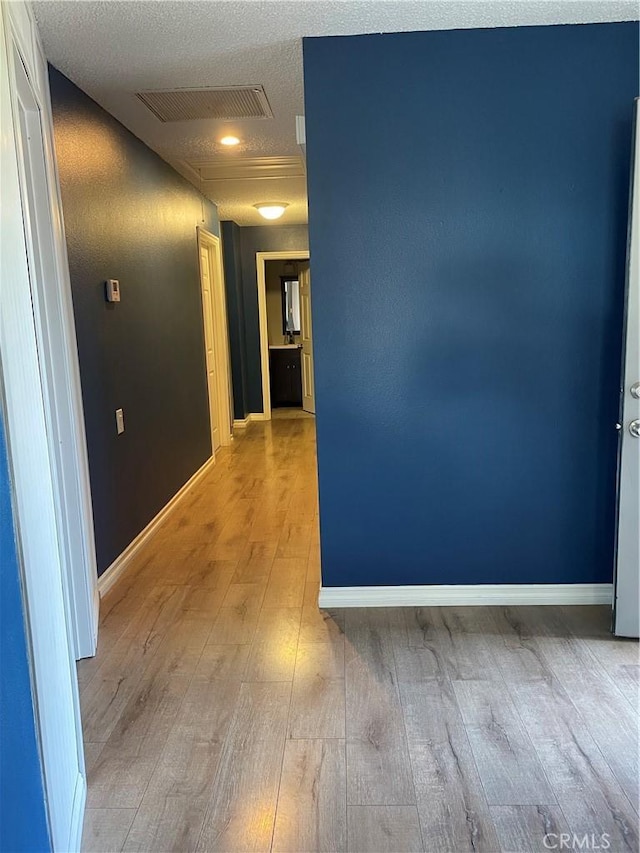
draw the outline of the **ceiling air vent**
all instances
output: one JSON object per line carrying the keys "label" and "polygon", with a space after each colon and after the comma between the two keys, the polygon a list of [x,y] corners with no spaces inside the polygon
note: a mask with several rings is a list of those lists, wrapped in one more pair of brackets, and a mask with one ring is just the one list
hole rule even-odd
{"label": "ceiling air vent", "polygon": [[217,87],[201,89],[183,89],[139,92],[135,95],[163,122],[174,122],[204,119],[218,119],[271,118],[272,113],[262,85],[246,86]]}

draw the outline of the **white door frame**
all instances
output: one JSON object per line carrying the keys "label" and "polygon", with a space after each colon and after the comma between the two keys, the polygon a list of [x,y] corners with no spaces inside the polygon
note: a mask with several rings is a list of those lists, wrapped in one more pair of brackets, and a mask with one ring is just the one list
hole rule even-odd
{"label": "white door frame", "polygon": [[307,265],[301,272],[299,277],[301,317],[301,342],[302,406],[304,411],[315,414],[315,382],[313,352],[313,325],[311,313],[311,300],[310,269]]}
{"label": "white door frame", "polygon": [[259,320],[263,409],[263,420],[270,420],[272,416],[270,397],[269,354],[268,324],[267,319],[266,286],[266,261],[289,260],[310,261],[310,254],[308,250],[299,251],[280,251],[256,252],[256,262]]}
{"label": "white door frame", "polygon": [[[52,456],[55,462],[56,508],[64,565],[69,591],[69,615],[76,659],[93,656],[96,652],[99,610],[96,555],[86,441],[74,319],[57,171],[53,147],[51,116],[48,86],[39,86],[29,79],[28,57],[19,44],[14,42],[13,50],[8,50],[10,82],[13,98],[15,136],[18,149],[18,167],[29,262],[32,270],[32,294],[35,323]],[[21,87],[30,89],[24,94],[27,99],[33,98],[34,113],[30,114],[29,143],[24,145],[17,114],[17,102]],[[18,63],[22,64],[26,72],[17,82]]]}
{"label": "white door frame", "polygon": [[[79,850],[86,791],[86,784],[74,646],[79,636],[74,624],[76,614],[94,615],[95,597],[77,600],[76,578],[84,590],[90,587],[88,572],[91,549],[84,527],[84,514],[90,507],[82,443],[83,429],[75,344],[58,187],[54,160],[47,68],[29,5],[16,2],[0,4],[0,105],[1,109],[0,180],[2,187],[2,226],[0,233],[0,355],[14,515],[18,547],[37,730],[39,739],[51,843],[55,851]],[[74,524],[77,537],[69,536]],[[61,472],[62,463],[71,467]]]}
{"label": "white door frame", "polygon": [[[223,269],[220,239],[203,228],[197,227],[198,256],[202,247],[209,249],[210,271],[213,309],[214,347],[218,396],[217,416],[221,445],[228,446],[232,440],[232,421],[229,342],[224,273]],[[201,289],[203,313],[203,323],[205,322],[204,313],[206,309],[201,280]],[[212,445],[212,455],[215,456],[213,445],[213,423],[211,423]],[[205,356],[206,360],[206,338],[204,338]],[[212,417],[212,409],[210,400],[209,411]],[[198,268],[200,271],[200,257],[198,257]]]}

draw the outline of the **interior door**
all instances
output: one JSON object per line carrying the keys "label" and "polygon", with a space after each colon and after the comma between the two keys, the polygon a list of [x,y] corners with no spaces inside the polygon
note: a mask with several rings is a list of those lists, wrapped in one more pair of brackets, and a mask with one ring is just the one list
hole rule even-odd
{"label": "interior door", "polygon": [[[46,93],[27,72],[19,50],[19,32],[12,22],[13,11],[4,3],[0,11],[0,124],[3,130],[0,151],[0,182],[2,186],[2,227],[0,237],[0,349],[3,358],[0,403],[6,417],[7,434],[26,635],[30,656],[35,718],[37,723],[52,850],[77,850],[86,786],[77,677],[72,645],[71,597],[77,590],[71,581],[70,560],[83,573],[87,567],[81,553],[73,545],[76,529],[69,534],[70,525],[83,523],[72,502],[70,477],[77,466],[69,447],[72,427],[68,403],[60,391],[64,366],[59,358],[66,341],[60,333],[59,315],[43,311],[43,300],[58,289],[52,214],[48,198],[47,117],[40,100]],[[16,715],[32,712],[21,706],[18,697],[6,696]],[[49,329],[43,321],[46,317],[56,318]],[[12,654],[8,643],[2,654]],[[54,368],[62,372],[51,379]],[[0,562],[5,571],[4,550]],[[7,773],[6,786],[12,785]]]}
{"label": "interior door", "polygon": [[313,361],[312,324],[311,311],[311,289],[309,265],[305,265],[299,272],[301,316],[302,366],[303,409],[308,412],[315,413],[315,395]]}
{"label": "interior door", "polygon": [[[69,586],[69,616],[76,660],[96,654],[100,600],[97,588],[97,571],[85,432],[81,400],[77,347],[69,282],[57,269],[67,265],[66,255],[60,260],[56,242],[56,227],[52,213],[49,149],[50,142],[46,110],[42,111],[35,89],[20,58],[15,55],[17,133],[20,141],[19,171],[23,195],[25,236],[27,244],[36,334],[38,338],[43,387],[48,397],[48,429],[58,481],[56,505],[59,518],[61,547],[65,558],[65,572]],[[58,240],[65,240],[61,233]]]}
{"label": "interior door", "polygon": [[621,438],[618,499],[618,526],[615,585],[614,631],[617,636],[638,637],[640,632],[640,591],[639,586],[640,564],[640,321],[640,128],[639,106],[640,101],[636,100],[634,172],[632,182],[626,316],[626,342],[621,400]]}
{"label": "interior door", "polygon": [[212,450],[215,454],[221,445],[219,422],[218,388],[216,355],[215,350],[214,313],[214,306],[212,290],[210,250],[205,246],[200,246],[201,281],[203,312],[207,379],[210,411]]}

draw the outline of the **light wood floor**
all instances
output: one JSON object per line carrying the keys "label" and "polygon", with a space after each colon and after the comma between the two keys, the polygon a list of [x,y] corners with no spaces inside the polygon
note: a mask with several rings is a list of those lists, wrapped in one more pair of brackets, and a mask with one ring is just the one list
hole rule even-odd
{"label": "light wood floor", "polygon": [[318,611],[319,551],[313,420],[280,413],[270,424],[254,424],[240,434],[102,602],[98,656],[79,665],[89,787],[83,847],[85,851],[421,851],[544,851],[560,840],[544,833],[588,835],[611,852],[638,850],[637,644],[610,638],[606,608],[410,608]]}

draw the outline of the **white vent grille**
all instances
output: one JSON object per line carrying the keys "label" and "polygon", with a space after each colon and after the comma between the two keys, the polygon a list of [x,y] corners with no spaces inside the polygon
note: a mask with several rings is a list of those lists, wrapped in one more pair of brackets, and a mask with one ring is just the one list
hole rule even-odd
{"label": "white vent grille", "polygon": [[272,113],[262,85],[248,86],[219,87],[203,89],[186,89],[140,92],[135,94],[156,116],[161,122],[175,122],[202,119],[216,119],[271,118]]}

